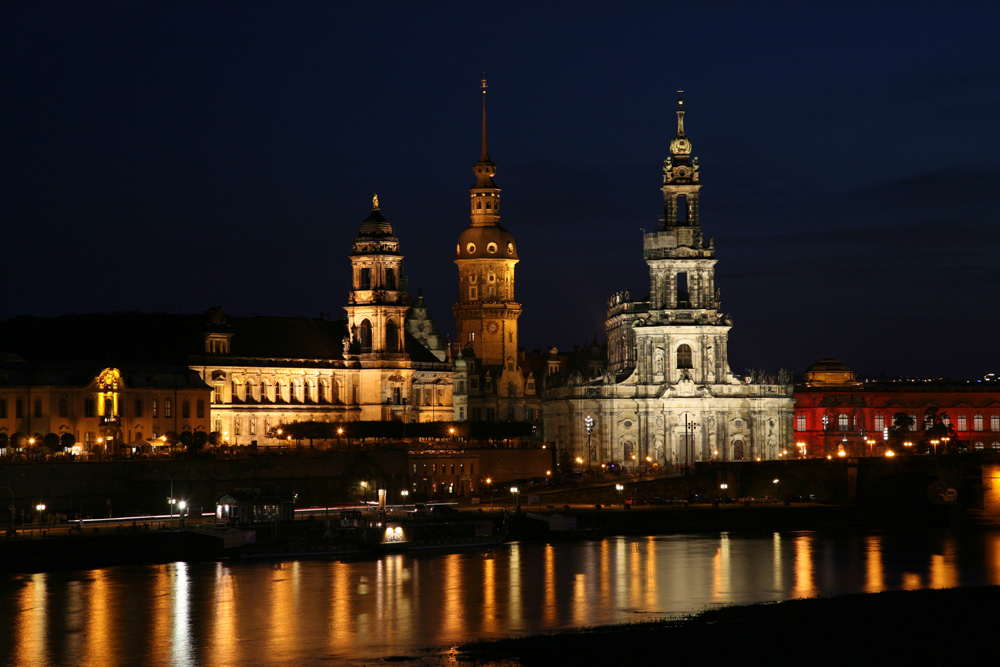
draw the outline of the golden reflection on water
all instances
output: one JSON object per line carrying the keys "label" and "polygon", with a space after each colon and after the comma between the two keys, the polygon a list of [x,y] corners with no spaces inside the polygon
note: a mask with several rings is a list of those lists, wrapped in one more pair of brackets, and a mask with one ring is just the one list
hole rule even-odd
{"label": "golden reflection on water", "polygon": [[[484,586],[483,595],[483,632],[487,635],[493,635],[498,629],[496,590],[496,560],[491,557],[484,560],[484,565],[483,582]],[[554,585],[552,595],[554,596]]]}
{"label": "golden reflection on water", "polygon": [[901,586],[899,587],[903,590],[916,590],[924,588],[921,577],[918,573],[907,572],[902,574]]}
{"label": "golden reflection on water", "polygon": [[795,576],[793,593],[795,597],[808,597],[815,596],[817,592],[814,582],[814,576],[815,566],[813,558],[813,536],[808,534],[802,534],[795,537],[794,541],[795,563],[794,572]]}
{"label": "golden reflection on water", "polygon": [[29,665],[45,663],[45,651],[47,643],[46,630],[48,624],[46,600],[46,574],[41,573],[28,576],[26,585],[22,587],[18,602],[20,614],[17,629],[19,636],[17,644],[18,648],[15,664]]}
{"label": "golden reflection on water", "polygon": [[451,554],[444,557],[444,581],[440,583],[444,586],[444,613],[441,626],[443,641],[455,641],[459,639],[466,622],[465,598],[467,593],[464,588],[462,574],[463,555],[458,554]]}
{"label": "golden reflection on water", "polygon": [[332,643],[331,651],[335,654],[350,645],[355,631],[353,606],[354,596],[351,589],[353,584],[351,580],[353,570],[348,563],[334,562],[329,565],[330,592],[331,598],[328,632]]}
{"label": "golden reflection on water", "polygon": [[246,664],[310,664],[321,659],[333,664],[358,656],[398,655],[422,647],[491,636],[632,621],[636,612],[667,615],[699,611],[712,604],[741,603],[862,590],[868,592],[1000,582],[1000,535],[985,535],[974,540],[887,535],[827,535],[805,532],[752,536],[696,536],[616,538],[570,544],[508,544],[493,552],[426,556],[395,555],[356,563],[309,561],[280,563],[184,564],[94,570],[82,576],[26,575],[5,579],[9,594],[0,597],[0,616],[8,617],[7,658],[15,665],[200,665],[218,667]]}
{"label": "golden reflection on water", "polygon": [[229,665],[236,663],[236,633],[234,629],[238,624],[236,596],[236,577],[231,576],[230,569],[221,563],[216,563],[214,575],[213,615],[205,623],[209,637],[209,644],[213,649],[202,656],[208,667],[215,665]]}
{"label": "golden reflection on water", "polygon": [[86,633],[86,650],[84,654],[82,664],[87,666],[92,665],[99,667],[116,663],[113,659],[113,649],[111,643],[113,632],[112,606],[110,599],[110,585],[108,581],[109,576],[107,570],[97,570],[92,573],[94,579],[90,583],[85,605],[87,610],[88,618]]}
{"label": "golden reflection on water", "polygon": [[937,589],[942,588],[952,588],[961,584],[958,579],[956,546],[953,540],[946,540],[943,545],[943,554],[932,554],[929,575],[929,587]]}
{"label": "golden reflection on water", "polygon": [[[556,561],[556,548],[551,544],[547,544],[545,548],[543,557],[544,567],[544,598],[543,617],[546,623],[550,624],[555,623],[557,616],[557,599],[556,592],[557,584]],[[491,559],[487,561],[491,566],[489,569],[492,571],[492,565],[493,561]]]}
{"label": "golden reflection on water", "polygon": [[773,583],[774,590],[783,590],[783,576],[782,553],[781,535],[778,531],[772,534],[772,560]]}
{"label": "golden reflection on water", "polygon": [[729,593],[731,589],[731,571],[730,543],[728,533],[724,532],[720,535],[719,545],[712,560],[711,573],[711,595],[713,602],[722,601]]}
{"label": "golden reflection on water", "polygon": [[659,586],[658,577],[657,560],[655,557],[655,550],[656,546],[654,537],[650,536],[644,539],[643,548],[645,559],[646,570],[643,589],[645,593],[645,605],[646,609],[656,609],[657,597],[656,593]]}
{"label": "golden reflection on water", "polygon": [[885,575],[881,547],[881,538],[876,536],[869,536],[865,541],[866,569],[865,567],[866,576],[864,592],[880,592],[885,590]]}
{"label": "golden reflection on water", "polygon": [[520,627],[523,620],[523,616],[521,592],[522,586],[521,569],[522,565],[521,560],[521,548],[519,543],[511,544],[509,560],[509,571],[508,604],[510,612],[510,621],[516,627]]}

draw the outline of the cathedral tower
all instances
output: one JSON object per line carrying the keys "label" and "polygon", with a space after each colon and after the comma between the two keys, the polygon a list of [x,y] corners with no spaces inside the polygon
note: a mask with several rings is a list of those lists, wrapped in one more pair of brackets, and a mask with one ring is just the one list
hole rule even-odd
{"label": "cathedral tower", "polygon": [[399,251],[399,240],[394,234],[391,224],[380,213],[377,194],[373,199],[372,211],[362,224],[353,245],[351,260],[352,270],[352,286],[347,309],[351,351],[360,354],[362,358],[405,358],[404,335],[406,313],[409,306],[402,275],[402,256]]}
{"label": "cathedral tower", "polygon": [[457,321],[457,344],[460,349],[470,347],[483,366],[503,366],[505,371],[513,371],[517,368],[518,323],[521,307],[514,299],[514,274],[518,257],[514,237],[500,225],[500,190],[493,181],[497,165],[489,158],[487,146],[486,105],[486,82],[483,78],[482,137],[481,156],[473,168],[477,181],[470,191],[471,207],[470,212],[471,224],[459,237],[455,261],[459,271],[459,298],[452,308]]}

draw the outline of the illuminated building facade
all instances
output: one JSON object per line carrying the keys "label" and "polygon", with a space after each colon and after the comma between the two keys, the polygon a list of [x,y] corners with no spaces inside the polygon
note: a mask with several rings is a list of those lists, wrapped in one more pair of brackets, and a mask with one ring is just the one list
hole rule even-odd
{"label": "illuminated building facade", "polygon": [[[114,443],[141,445],[171,432],[216,434],[212,444],[247,445],[287,445],[280,426],[298,421],[342,422],[398,420],[408,422],[456,420],[452,397],[453,368],[447,344],[434,325],[421,295],[414,302],[405,290],[399,242],[375,199],[372,212],[363,222],[351,250],[352,282],[346,306],[347,320],[267,317],[230,317],[219,307],[203,315],[119,313],[40,318],[20,318],[0,323],[1,352],[7,352],[0,389],[0,435],[53,433],[90,451],[110,436]],[[81,378],[75,367],[93,368],[95,359],[115,359],[116,367],[97,376],[95,370]]]}
{"label": "illuminated building facade", "polygon": [[[846,456],[880,456],[895,447],[898,453],[928,452],[1000,450],[1000,388],[996,384],[935,381],[895,381],[861,382],[849,367],[834,359],[823,359],[812,365],[803,375],[803,381],[795,386],[795,441],[807,457]],[[907,432],[892,443],[890,435],[900,413],[908,418]]]}
{"label": "illuminated building facade", "polygon": [[210,391],[197,374],[182,366],[154,365],[125,365],[95,371],[95,365],[84,363],[63,363],[29,353],[24,356],[7,354],[0,363],[0,455],[23,453],[47,455],[63,452],[124,455],[150,451],[152,443],[160,445],[168,432],[172,439],[203,437],[208,440]]}
{"label": "illuminated building facade", "polygon": [[686,466],[708,460],[737,461],[775,459],[786,455],[792,443],[793,392],[784,372],[777,377],[738,378],[729,369],[727,349],[731,320],[722,313],[714,278],[715,259],[713,240],[703,238],[699,213],[700,169],[684,129],[683,100],[677,111],[678,124],[663,171],[664,214],[657,229],[644,235],[643,253],[650,273],[650,299],[634,301],[626,291],[609,298],[606,324],[608,340],[607,371],[599,377],[579,372],[563,375],[556,361],[550,373],[561,373],[558,379],[548,377],[543,404],[545,438],[585,465],[612,462],[644,466]]}
{"label": "illuminated building facade", "polygon": [[515,299],[515,267],[519,260],[516,242],[512,234],[500,225],[500,189],[493,180],[497,170],[488,153],[485,94],[487,83],[483,80],[482,134],[481,155],[474,167],[476,182],[470,193],[470,226],[461,233],[456,249],[455,263],[459,273],[459,297],[453,308],[457,331],[456,346],[465,366],[466,377],[458,387],[468,413],[459,415],[460,419],[491,421],[500,420],[532,421],[538,418],[539,402],[533,376],[525,370],[518,347],[518,320],[522,307]]}

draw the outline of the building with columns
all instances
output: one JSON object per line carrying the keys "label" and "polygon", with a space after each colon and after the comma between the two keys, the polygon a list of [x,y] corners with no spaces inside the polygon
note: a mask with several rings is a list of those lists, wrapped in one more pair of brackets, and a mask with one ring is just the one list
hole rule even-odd
{"label": "building with columns", "polygon": [[354,241],[350,258],[352,282],[346,301],[346,320],[257,316],[232,318],[220,307],[203,314],[129,313],[86,314],[48,318],[23,317],[0,323],[0,451],[9,442],[40,441],[53,433],[62,448],[80,443],[83,450],[120,454],[123,447],[149,445],[169,433],[205,442],[213,432],[219,445],[286,445],[280,426],[294,422],[404,421],[411,422],[457,420],[452,398],[453,367],[448,343],[437,331],[421,295],[414,301],[406,291],[399,240],[382,214],[376,198]]}
{"label": "building with columns", "polygon": [[459,276],[459,297],[453,308],[457,330],[456,351],[464,365],[461,369],[468,378],[459,378],[462,395],[460,402],[467,406],[468,414],[461,417],[476,421],[532,421],[538,418],[539,399],[533,376],[525,367],[518,345],[518,320],[522,307],[515,299],[515,267],[519,260],[517,246],[513,235],[500,224],[500,189],[493,180],[498,168],[488,155],[486,112],[486,83],[483,79],[481,156],[474,166],[476,181],[470,192],[470,226],[459,235],[455,258]]}
{"label": "building with columns", "polygon": [[721,310],[720,293],[715,284],[715,253],[713,239],[703,237],[700,221],[700,170],[684,127],[683,99],[678,101],[677,128],[662,173],[664,213],[657,228],[643,236],[643,255],[649,269],[649,299],[634,301],[626,290],[615,294],[607,301],[608,362],[604,374],[596,377],[581,372],[548,376],[542,406],[545,438],[586,466],[610,463],[683,467],[707,460],[740,461],[777,459],[792,451],[792,421],[794,402],[789,374],[745,378],[735,376],[729,368],[727,348],[732,321]]}

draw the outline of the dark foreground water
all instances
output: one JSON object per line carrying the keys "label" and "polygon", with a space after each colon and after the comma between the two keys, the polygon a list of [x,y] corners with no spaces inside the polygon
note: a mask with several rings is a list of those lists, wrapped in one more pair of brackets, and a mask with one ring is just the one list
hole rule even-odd
{"label": "dark foreground water", "polygon": [[556,544],[507,544],[494,550],[447,555],[393,556],[358,562],[318,561],[176,564],[111,568],[71,573],[13,575],[0,578],[0,655],[9,665],[186,665],[213,666],[335,664],[403,654],[415,655],[428,646],[446,646],[481,638],[682,615],[721,605],[855,592],[1000,584],[1000,532],[957,537],[950,534],[893,535],[846,533],[788,532],[748,536],[728,534],[612,538],[591,542]]}

